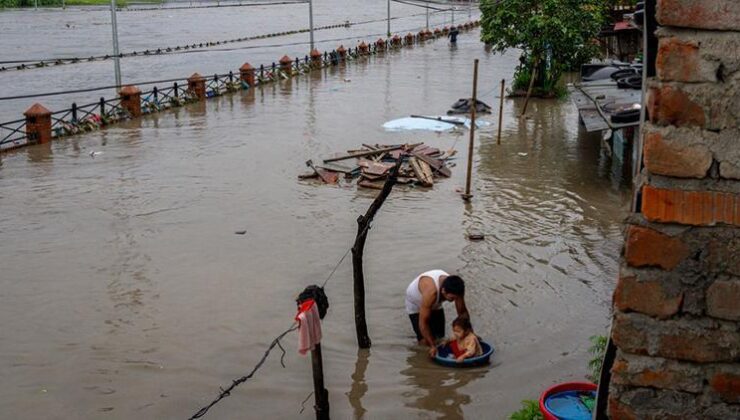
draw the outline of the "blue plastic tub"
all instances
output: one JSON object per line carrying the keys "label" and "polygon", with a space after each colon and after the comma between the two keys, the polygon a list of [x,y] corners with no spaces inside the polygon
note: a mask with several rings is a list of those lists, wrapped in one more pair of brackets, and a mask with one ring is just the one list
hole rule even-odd
{"label": "blue plastic tub", "polygon": [[434,359],[435,362],[441,365],[449,367],[471,367],[483,365],[489,363],[490,358],[494,351],[493,347],[484,341],[480,341],[483,353],[481,356],[466,359],[461,362],[457,362],[449,346],[445,345],[438,346],[437,350],[437,354]]}

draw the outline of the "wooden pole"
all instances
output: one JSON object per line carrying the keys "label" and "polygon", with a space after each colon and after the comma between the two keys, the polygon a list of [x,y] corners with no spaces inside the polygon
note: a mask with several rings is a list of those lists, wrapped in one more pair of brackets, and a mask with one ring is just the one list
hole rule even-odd
{"label": "wooden pole", "polygon": [[498,127],[497,144],[500,145],[501,143],[502,119],[503,107],[503,103],[505,91],[505,79],[501,80],[500,104],[498,123]]}
{"label": "wooden pole", "polygon": [[533,70],[532,70],[530,82],[526,96],[524,106],[521,114],[520,117],[523,116],[526,112],[528,104],[533,88],[534,82],[537,76],[537,73],[538,61],[536,58],[533,65]]}
{"label": "wooden pole", "polygon": [[474,140],[476,124],[477,96],[478,59],[474,59],[473,89],[472,96],[472,102],[470,135],[468,153],[468,160],[465,192],[462,197],[466,202],[472,198],[471,189],[472,167],[474,148]]}
{"label": "wooden pole", "polygon": [[357,340],[359,348],[366,349],[372,347],[367,328],[365,312],[365,296],[363,266],[363,257],[364,247],[369,227],[375,215],[382,205],[397,181],[397,175],[403,158],[399,158],[395,166],[392,168],[383,188],[368,209],[365,215],[359,216],[357,220],[358,226],[358,231],[355,242],[352,248],[353,275],[354,281],[354,310]]}
{"label": "wooden pole", "polygon": [[330,409],[329,405],[328,392],[324,386],[323,365],[320,342],[319,342],[311,352],[312,365],[314,388],[315,405],[314,407],[317,420],[329,420],[329,413]]}

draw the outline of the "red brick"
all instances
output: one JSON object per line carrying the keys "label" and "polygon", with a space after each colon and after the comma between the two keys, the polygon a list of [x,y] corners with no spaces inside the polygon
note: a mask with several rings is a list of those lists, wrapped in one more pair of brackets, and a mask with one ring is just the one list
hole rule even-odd
{"label": "red brick", "polygon": [[633,323],[630,317],[618,313],[613,320],[611,337],[615,345],[624,351],[635,354],[648,354],[647,343],[648,338],[646,333]]}
{"label": "red brick", "polygon": [[729,403],[740,403],[740,376],[735,374],[721,372],[717,372],[710,380],[710,385],[714,392],[720,395],[721,399]]}
{"label": "red brick", "polygon": [[677,390],[686,392],[697,393],[702,392],[705,378],[704,372],[698,365],[645,356],[637,356],[622,353],[619,358],[614,364],[611,371],[612,375],[612,382],[620,385]]}
{"label": "red brick", "polygon": [[[740,226],[740,194],[705,191],[689,191],[657,188],[650,185],[644,185],[642,192],[642,206],[641,211],[648,220],[666,223],[679,223],[691,225],[713,225],[717,223]],[[725,208],[722,212],[718,207],[720,204]]]}
{"label": "red brick", "polygon": [[740,1],[736,0],[657,0],[656,18],[662,26],[674,26],[703,29],[722,30],[740,30]]}
{"label": "red brick", "polygon": [[689,253],[688,247],[679,239],[666,235],[652,229],[632,225],[628,229],[625,251],[625,258],[628,264],[634,267],[653,266],[657,266],[667,270],[671,270],[683,260]]}
{"label": "red brick", "polygon": [[648,104],[648,112],[650,117],[650,121],[658,125],[693,126],[703,127],[706,123],[704,111],[701,106],[691,100],[689,96],[683,91],[678,88],[671,86],[663,86],[659,87],[654,87],[650,89]]}
{"label": "red brick", "polygon": [[700,141],[690,144],[685,144],[681,141],[675,141],[669,138],[665,139],[661,133],[656,131],[648,131],[645,136],[644,155],[644,162],[649,172],[662,175],[689,178],[704,178],[712,163],[712,153],[708,147]]}
{"label": "red brick", "polygon": [[633,410],[627,406],[620,403],[618,399],[613,397],[610,392],[610,397],[608,401],[608,415],[609,419],[614,420],[637,420],[637,417]]}
{"label": "red brick", "polygon": [[658,78],[662,80],[670,80],[686,82],[698,81],[702,81],[703,77],[700,74],[700,66],[699,47],[696,42],[691,42],[681,41],[676,38],[664,38],[659,40],[659,48],[656,60],[656,67]]}
{"label": "red brick", "polygon": [[737,358],[740,344],[737,333],[721,330],[708,330],[696,331],[687,329],[673,333],[669,333],[659,336],[658,343],[658,348],[655,354],[662,357],[703,363],[712,362],[732,361]]}
{"label": "red brick", "polygon": [[736,321],[740,321],[740,281],[736,280],[728,281],[718,281],[712,283],[707,290],[706,295],[707,313],[711,316],[718,318],[726,319]]}
{"label": "red brick", "polygon": [[663,281],[651,280],[640,281],[634,276],[626,276],[619,279],[614,296],[615,307],[622,312],[634,311],[661,318],[668,318],[678,312],[681,306],[683,295],[670,293],[665,290]]}

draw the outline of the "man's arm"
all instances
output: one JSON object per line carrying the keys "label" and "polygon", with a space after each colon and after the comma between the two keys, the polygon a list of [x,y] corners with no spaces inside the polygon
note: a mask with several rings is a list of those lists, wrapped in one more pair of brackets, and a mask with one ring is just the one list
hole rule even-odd
{"label": "man's arm", "polygon": [[431,307],[422,306],[420,310],[419,319],[419,326],[421,334],[423,338],[427,345],[434,349],[435,343],[429,324],[431,316]]}
{"label": "man's arm", "polygon": [[464,298],[465,297],[461,296],[455,300],[455,304],[457,313],[459,317],[466,317],[470,320],[470,316],[468,312],[467,308],[465,304]]}

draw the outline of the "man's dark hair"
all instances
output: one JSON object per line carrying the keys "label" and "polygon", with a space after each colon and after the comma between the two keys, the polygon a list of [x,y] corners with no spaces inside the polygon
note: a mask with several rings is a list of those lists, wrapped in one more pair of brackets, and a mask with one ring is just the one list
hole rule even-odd
{"label": "man's dark hair", "polygon": [[465,284],[462,278],[458,276],[454,275],[450,275],[443,280],[442,288],[445,292],[453,294],[459,296],[464,296],[465,288]]}
{"label": "man's dark hair", "polygon": [[455,327],[455,326],[459,327],[464,331],[468,331],[472,329],[472,326],[470,321],[468,317],[463,316],[459,316],[461,317],[457,317],[452,323],[452,326]]}

